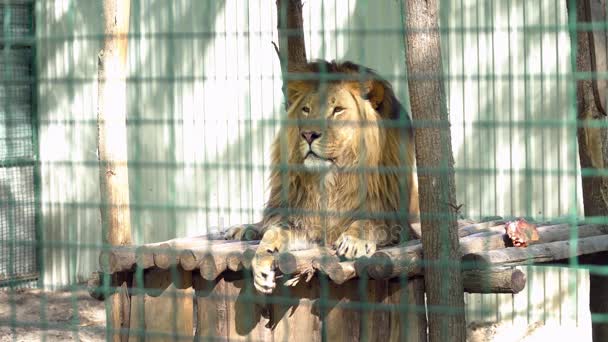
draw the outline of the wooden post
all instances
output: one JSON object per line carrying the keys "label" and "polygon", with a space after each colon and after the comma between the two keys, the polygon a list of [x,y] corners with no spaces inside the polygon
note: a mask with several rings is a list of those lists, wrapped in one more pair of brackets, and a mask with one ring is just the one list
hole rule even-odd
{"label": "wooden post", "polygon": [[466,336],[464,310],[464,298],[461,272],[453,272],[460,269],[460,257],[456,213],[455,188],[451,139],[445,95],[442,80],[442,67],[437,0],[406,0],[404,18],[406,49],[406,59],[411,108],[414,121],[425,122],[425,126],[415,128],[416,160],[418,168],[419,196],[422,238],[426,267],[424,272],[429,314],[429,341],[464,341]]}
{"label": "wooden post", "polygon": [[[129,202],[129,192],[127,160],[126,99],[127,53],[128,40],[126,36],[129,28],[130,0],[103,0],[104,36],[103,48],[99,54],[98,69],[98,149],[101,203],[100,209],[104,243],[116,246],[131,244],[131,236]],[[128,334],[118,331],[129,327],[129,298],[124,290],[106,297],[108,329],[114,341],[127,340]],[[119,286],[124,289],[127,285],[124,283]]]}
{"label": "wooden post", "polygon": [[[584,176],[584,171],[604,171],[608,162],[608,132],[606,116],[602,103],[605,107],[606,81],[601,81],[598,88],[598,82],[590,77],[577,81],[577,117],[579,121],[578,136],[579,155],[582,174],[582,185],[585,216],[589,217],[598,216],[608,217],[608,177],[597,175]],[[597,67],[606,67],[606,49],[597,49],[594,41],[594,32],[578,30],[571,35],[572,40],[576,39],[577,50],[575,71],[584,73],[600,71],[605,72],[605,68],[598,71]],[[590,273],[590,307],[592,315],[597,314],[608,315],[608,277],[598,274]],[[577,8],[570,8],[571,0],[567,0],[570,14],[576,11],[576,16],[569,15],[570,24],[591,22],[593,12],[596,21],[604,22],[607,18],[606,13],[606,0],[593,1],[594,5],[600,7],[592,12],[590,0],[581,0],[574,2]],[[592,322],[593,341],[608,341],[608,322]],[[597,41],[605,41],[605,32],[601,31],[595,34],[603,34],[604,38]],[[598,264],[606,264],[606,260],[598,260]]]}

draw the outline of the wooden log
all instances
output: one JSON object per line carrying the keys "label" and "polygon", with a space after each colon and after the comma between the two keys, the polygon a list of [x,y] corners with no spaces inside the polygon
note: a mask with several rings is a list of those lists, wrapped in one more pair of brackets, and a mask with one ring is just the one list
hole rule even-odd
{"label": "wooden log", "polygon": [[294,274],[294,278],[298,277],[297,281],[293,280],[289,283],[289,282],[285,284],[293,287],[293,284],[297,284],[302,278],[307,278],[308,281],[312,277],[313,273],[308,272],[320,271],[329,277],[333,283],[340,285],[357,276],[357,272],[353,261],[339,262],[338,258],[334,256],[331,256],[327,259],[323,260],[323,258],[314,259],[310,265],[304,264],[297,266]]}
{"label": "wooden log", "polygon": [[[421,244],[402,248],[396,247],[388,248],[375,252],[369,260],[363,259],[355,261],[355,267],[359,270],[367,270],[367,274],[374,279],[386,279],[401,276],[411,277],[422,274],[422,269],[420,266],[423,250]],[[365,273],[361,272],[358,276],[361,276]]]}
{"label": "wooden log", "polygon": [[525,275],[521,270],[510,267],[508,268],[495,268],[480,270],[468,270],[463,272],[463,283],[465,292],[472,293],[510,293],[515,294],[520,292],[525,287],[526,281]]}
{"label": "wooden log", "polygon": [[160,245],[153,249],[154,264],[161,269],[167,269],[180,263],[180,252],[184,249],[194,248],[207,245],[220,245],[231,241],[220,239],[219,238],[216,233],[212,235],[206,235],[194,237],[175,239],[161,243]]}
{"label": "wooden log", "polygon": [[136,260],[136,266],[143,269],[147,269],[155,266],[154,261],[154,251],[152,247],[148,247],[147,245],[143,245],[136,248],[135,256]]}
{"label": "wooden log", "polygon": [[[574,230],[579,238],[608,234],[608,227],[599,225],[582,225],[573,228],[569,224],[554,225],[538,227],[539,240],[529,242],[530,245],[569,240],[572,228]],[[460,239],[461,253],[465,254],[505,248],[513,246],[503,230],[502,232],[495,232],[491,231],[479,233]]]}
{"label": "wooden log", "polygon": [[502,232],[489,231],[477,233],[460,239],[460,251],[461,255],[473,252],[504,248],[508,245],[509,241],[504,232],[504,227]]}
{"label": "wooden log", "polygon": [[207,243],[218,244],[226,242],[220,234],[213,233],[199,236],[180,238],[154,243],[145,244],[136,248],[135,255],[136,263],[138,267],[145,269],[155,266],[157,266],[163,269],[167,269],[173,265],[177,264],[177,258],[178,256],[175,250],[180,249],[185,249],[194,246]]}
{"label": "wooden log", "polygon": [[212,280],[216,279],[219,275],[227,269],[227,261],[225,257],[210,255],[212,254],[208,254],[203,257],[199,265],[199,272],[203,279],[208,280]]}
{"label": "wooden log", "polygon": [[153,261],[155,266],[161,269],[167,270],[170,267],[178,264],[179,256],[179,251],[167,243],[163,243],[157,247],[152,249]]}
{"label": "wooden log", "polygon": [[88,280],[87,281],[87,290],[89,294],[91,297],[96,299],[102,301],[105,299],[105,294],[102,288],[101,287],[102,279],[101,279],[103,275],[101,273],[97,272],[92,272],[92,273]]}
{"label": "wooden log", "polygon": [[600,235],[579,239],[576,247],[572,251],[570,241],[561,241],[532,245],[525,248],[521,248],[513,247],[497,250],[466,254],[462,259],[463,263],[469,267],[479,268],[495,265],[515,266],[566,259],[572,256],[576,256],[601,252],[608,250],[608,235]]}
{"label": "wooden log", "polygon": [[351,261],[348,261],[344,262],[340,262],[339,264],[341,271],[341,272],[340,276],[332,276],[331,272],[327,275],[337,284],[342,284],[347,281],[356,277],[357,277],[357,274],[355,266],[355,262]]}
{"label": "wooden log", "polygon": [[229,253],[226,258],[227,266],[228,269],[235,272],[241,271],[243,268],[242,259],[243,261],[243,253],[240,251],[235,251]]}
{"label": "wooden log", "polygon": [[573,227],[569,224],[559,224],[557,225],[545,226],[537,228],[539,236],[539,240],[531,243],[532,244],[539,244],[551,242],[569,240],[571,232],[572,230],[578,238],[584,238],[588,237],[608,234],[608,226],[604,225],[584,225]]}
{"label": "wooden log", "polygon": [[[364,259],[356,260],[355,265],[359,276],[366,274],[375,279],[384,279],[406,275],[410,277],[420,275],[421,269],[418,264],[422,257],[422,245],[416,245],[391,247],[379,250],[368,260]],[[460,238],[460,251],[462,255],[473,253],[480,253],[485,251],[503,249],[511,246],[507,236],[500,232],[487,231]],[[571,227],[567,224],[559,224],[561,225],[546,226],[538,228],[539,240],[531,243],[531,246],[540,244],[566,240],[570,238]],[[585,238],[606,234],[607,227],[598,225],[583,225],[575,228],[579,238]]]}
{"label": "wooden log", "polygon": [[296,251],[292,251],[278,254],[275,258],[275,262],[279,270],[284,274],[298,274],[309,270],[315,262],[319,265],[332,263],[337,264],[339,260],[334,251],[326,247],[316,247],[311,249]]}
{"label": "wooden log", "polygon": [[470,224],[459,228],[458,234],[460,238],[475,234],[477,233],[490,231],[499,232],[499,231],[504,232],[504,227],[505,221],[501,220],[495,220],[491,221]]}
{"label": "wooden log", "polygon": [[194,325],[193,319],[194,315],[193,300],[192,277],[192,273],[185,271],[178,267],[176,271],[172,271],[157,269],[152,269],[146,272],[144,282],[147,293],[144,300],[144,320],[146,336],[145,341],[162,341],[182,339],[188,339],[192,341]]}
{"label": "wooden log", "polygon": [[129,246],[119,246],[101,252],[98,259],[99,266],[103,273],[113,273],[132,270],[136,262],[136,248]]}
{"label": "wooden log", "polygon": [[240,256],[245,249],[258,243],[254,241],[227,241],[225,240],[221,243],[215,243],[215,241],[209,244],[203,244],[190,248],[182,250],[179,254],[179,264],[186,270],[193,270],[200,267],[200,265],[205,257],[211,255],[216,258],[226,258],[230,255],[236,255]]}

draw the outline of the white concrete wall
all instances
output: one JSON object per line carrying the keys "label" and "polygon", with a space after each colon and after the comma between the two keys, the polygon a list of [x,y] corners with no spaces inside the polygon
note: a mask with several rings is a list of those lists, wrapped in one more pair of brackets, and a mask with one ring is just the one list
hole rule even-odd
{"label": "white concrete wall", "polygon": [[[269,147],[277,127],[272,120],[281,117],[280,67],[271,42],[276,40],[276,17],[274,1],[245,0],[133,0],[129,49],[129,147],[133,232],[135,243],[158,241],[178,236],[201,234],[209,228],[259,220],[265,199]],[[566,10],[564,1],[543,0],[483,1],[464,0],[459,2],[445,1],[450,13],[442,19],[444,54],[449,80],[447,85],[459,203],[464,203],[463,215],[476,218],[489,215],[532,216],[542,220],[580,212],[575,131],[568,121],[574,118],[571,93],[566,82],[570,67],[570,43],[566,27]],[[39,101],[45,243],[44,274],[47,286],[64,285],[85,279],[95,267],[101,238],[98,208],[99,197],[96,152],[96,62],[101,40],[101,9],[99,1],[54,0],[37,2]],[[401,1],[389,0],[307,0],[303,9],[309,58],[347,59],[376,69],[393,83],[401,100],[407,105]],[[502,296],[468,296],[470,303],[490,303],[488,308],[513,311],[503,306],[529,296],[524,292],[505,302]],[[586,273],[578,272],[578,291],[555,294],[584,305]],[[567,288],[563,279],[555,278],[562,288]],[[540,288],[535,277],[530,288]],[[540,30],[541,25],[554,27]]]}

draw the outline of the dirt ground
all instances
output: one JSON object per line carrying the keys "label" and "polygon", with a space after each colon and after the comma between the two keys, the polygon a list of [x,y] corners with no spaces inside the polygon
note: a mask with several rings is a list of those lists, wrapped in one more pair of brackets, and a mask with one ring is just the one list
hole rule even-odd
{"label": "dirt ground", "polygon": [[[73,340],[86,341],[105,341],[105,310],[104,303],[91,298],[85,290],[52,292],[33,289],[21,289],[14,292],[0,291],[0,342],[11,341],[68,341]],[[517,341],[530,342],[536,341],[540,342],[549,341],[574,340],[578,342],[591,341],[591,334],[588,327],[545,326],[539,323],[522,325],[471,322],[468,326],[468,341],[473,342],[491,341],[502,342],[513,342]]]}
{"label": "dirt ground", "polygon": [[[105,341],[105,310],[104,303],[91,298],[85,290],[78,290],[74,292],[64,291],[51,292],[34,289],[19,289],[14,292],[0,291],[0,342],[11,341],[68,341],[72,340],[87,341]],[[43,326],[46,321],[47,327]]]}

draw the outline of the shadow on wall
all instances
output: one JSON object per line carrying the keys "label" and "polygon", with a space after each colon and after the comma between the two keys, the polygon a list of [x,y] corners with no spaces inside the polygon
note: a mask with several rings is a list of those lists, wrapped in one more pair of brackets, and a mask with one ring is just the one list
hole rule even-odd
{"label": "shadow on wall", "polygon": [[[132,10],[132,32],[137,39],[131,39],[129,48],[132,82],[129,87],[129,105],[130,179],[134,243],[141,243],[165,240],[173,237],[205,233],[214,226],[228,225],[236,216],[242,222],[253,222],[254,211],[261,211],[264,198],[264,155],[274,134],[275,126],[257,123],[255,117],[266,117],[276,112],[274,93],[281,87],[253,77],[268,78],[268,74],[254,75],[253,51],[261,33],[254,32],[252,13],[256,10],[235,1],[177,1],[172,4],[160,1],[135,1]],[[253,96],[259,96],[272,104],[255,107]],[[269,37],[267,47],[272,52]],[[246,23],[239,21],[244,15]],[[235,22],[243,26],[232,27]],[[240,56],[232,61],[235,54]]]}
{"label": "shadow on wall", "polygon": [[[221,47],[228,52],[226,39],[237,36],[236,44],[246,45],[248,50],[256,48],[244,32],[230,33],[227,26],[233,14],[254,9],[241,6],[242,1],[132,1],[129,62],[131,73],[128,88],[128,128],[133,235],[135,243],[165,240],[177,235],[200,234],[212,225],[222,224],[219,220],[209,220],[214,211],[216,218],[233,214],[231,206],[253,217],[252,202],[264,203],[264,160],[254,159],[265,154],[277,125],[258,125],[255,120],[262,113],[276,114],[276,80],[265,80],[261,85],[244,89],[244,79],[227,82],[232,65],[223,65],[216,59],[210,64],[208,55],[216,56]],[[44,239],[50,243],[76,242],[75,248],[48,248],[44,250],[46,285],[60,285],[85,280],[96,267],[101,233],[99,217],[99,196],[96,117],[97,57],[102,42],[101,4],[96,2],[54,1],[41,3],[37,8],[37,34],[40,38],[37,59],[39,82],[38,98]],[[231,113],[222,106],[265,93],[273,94],[261,101],[242,104],[236,119],[224,120]],[[229,89],[230,94],[222,98],[214,97],[213,89]],[[213,131],[213,122],[223,121],[224,133]],[[240,63],[252,69],[256,66],[245,58]],[[215,69],[224,69],[225,75],[218,75]],[[258,170],[250,164],[260,165]],[[218,137],[226,138],[218,143]]]}
{"label": "shadow on wall", "polygon": [[[199,210],[197,201],[183,205],[178,200],[179,196],[191,192],[205,191],[213,185],[209,182],[200,186],[198,177],[190,175],[189,179],[194,187],[180,188],[179,183],[183,179],[184,163],[196,164],[196,160],[186,160],[180,153],[184,145],[193,142],[183,140],[184,130],[189,123],[184,120],[185,114],[182,107],[178,105],[182,96],[194,96],[192,88],[204,75],[199,72],[198,64],[207,51],[214,38],[213,31],[218,16],[225,6],[223,1],[182,1],[170,2],[156,0],[152,1],[133,1],[131,15],[131,30],[133,37],[129,44],[129,58],[130,74],[133,79],[128,88],[128,134],[129,144],[131,203],[133,207],[131,212],[134,242],[139,243],[160,241],[184,234],[184,216],[194,214]],[[185,95],[184,88],[189,88]]]}
{"label": "shadow on wall", "polygon": [[[452,30],[443,45],[449,54],[447,69],[451,77],[448,88],[453,140],[457,142],[454,147],[456,167],[464,170],[456,172],[458,201],[464,203],[463,212],[470,217],[499,216],[530,216],[540,220],[570,214],[572,203],[571,195],[577,181],[575,157],[572,153],[572,144],[576,144],[576,131],[560,122],[568,119],[568,110],[572,103],[568,96],[566,77],[569,71],[569,40],[567,31],[559,32],[552,28],[533,30],[532,26],[557,26],[567,24],[565,4],[548,1],[533,4],[526,2],[485,2],[483,7],[472,1],[465,1],[462,6],[454,5],[451,10],[447,26],[466,30]],[[484,31],[479,27],[494,27],[493,31]]]}
{"label": "shadow on wall", "polygon": [[[304,29],[307,42],[307,51],[310,59],[342,60],[349,60],[371,68],[375,70],[392,84],[398,97],[405,108],[409,108],[405,61],[405,53],[401,13],[402,9],[399,1],[377,1],[351,0],[340,2],[318,1],[304,2]],[[311,27],[311,25],[325,25],[324,31],[318,34],[319,27]],[[324,17],[320,19],[315,17],[320,13],[324,13]]]}
{"label": "shadow on wall", "polygon": [[37,51],[39,138],[40,159],[41,163],[42,239],[46,244],[42,252],[45,285],[61,285],[84,280],[96,268],[101,232],[99,217],[99,173],[96,161],[96,87],[97,53],[100,47],[101,35],[101,3],[77,1],[45,1],[37,3],[36,10],[38,45]]}

